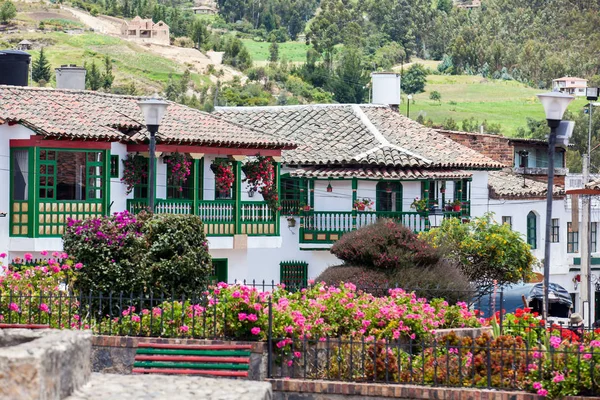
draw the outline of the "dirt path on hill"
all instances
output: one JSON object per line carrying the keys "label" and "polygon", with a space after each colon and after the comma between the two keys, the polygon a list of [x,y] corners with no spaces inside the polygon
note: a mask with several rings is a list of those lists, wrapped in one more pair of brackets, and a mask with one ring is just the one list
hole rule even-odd
{"label": "dirt path on hill", "polygon": [[120,35],[120,27],[118,23],[105,19],[100,19],[82,11],[65,6],[61,4],[61,9],[68,10],[83,23],[96,31],[104,34],[115,35]]}

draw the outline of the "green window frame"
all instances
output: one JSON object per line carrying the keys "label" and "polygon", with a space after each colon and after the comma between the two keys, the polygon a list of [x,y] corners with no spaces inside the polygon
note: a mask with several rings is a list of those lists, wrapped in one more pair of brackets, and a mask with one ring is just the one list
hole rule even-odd
{"label": "green window frame", "polygon": [[512,216],[502,216],[502,224],[507,224],[512,231]]}
{"label": "green window frame", "polygon": [[281,213],[284,215],[298,215],[302,204],[303,205],[308,204],[307,197],[307,190],[306,181],[299,178],[294,178],[286,177],[281,179],[280,200],[282,208]]}
{"label": "green window frame", "polygon": [[558,243],[560,235],[559,236],[560,228],[560,222],[558,218],[553,218],[551,228],[552,228],[551,233],[551,242],[554,243]]}
{"label": "green window frame", "polygon": [[235,175],[236,167],[234,162],[226,158],[218,158],[214,161],[220,160],[224,160],[230,163],[231,167],[234,172],[235,177],[234,178],[234,183],[230,189],[228,193],[223,193],[217,190],[216,179],[214,179],[214,196],[215,200],[230,200],[234,199],[234,190],[237,184],[237,180],[242,178]]}
{"label": "green window frame", "polygon": [[571,222],[567,222],[567,253],[578,253],[579,251],[579,232],[573,230]]}
{"label": "green window frame", "polygon": [[530,245],[531,249],[537,249],[537,216],[532,210],[527,216],[527,243]]}
{"label": "green window frame", "polygon": [[288,290],[292,290],[307,287],[308,281],[308,263],[301,261],[284,261],[280,263],[280,283],[284,284]]}
{"label": "green window frame", "polygon": [[597,222],[591,222],[590,230],[591,242],[591,247],[590,251],[593,253],[597,252]]}
{"label": "green window frame", "polygon": [[[177,199],[194,200],[194,190],[196,190],[196,185],[194,185],[194,162],[192,162],[190,169],[190,174],[185,182],[181,185],[173,179],[171,170],[167,164],[167,184],[166,186],[167,190],[166,199]],[[180,186],[183,190],[179,191]]]}
{"label": "green window frame", "polygon": [[111,155],[110,160],[110,178],[119,178],[119,172],[120,174],[119,165],[119,156],[117,155]]}
{"label": "green window frame", "polygon": [[376,211],[389,212],[402,212],[403,188],[401,183],[399,182],[382,181],[377,183],[376,188]]}
{"label": "green window frame", "polygon": [[145,163],[148,174],[146,174],[146,177],[142,177],[140,184],[135,185],[133,190],[135,199],[148,199],[149,179],[149,172],[150,170],[149,159],[140,155],[136,155],[135,157],[140,157],[143,161]]}
{"label": "green window frame", "polygon": [[209,283],[219,283],[221,282],[228,283],[228,258],[213,258],[211,262],[212,266],[211,274],[209,277]]}

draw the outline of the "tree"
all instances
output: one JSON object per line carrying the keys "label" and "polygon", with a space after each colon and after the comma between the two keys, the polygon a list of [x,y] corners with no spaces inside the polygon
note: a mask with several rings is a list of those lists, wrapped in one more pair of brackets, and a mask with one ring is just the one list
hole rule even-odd
{"label": "tree", "polygon": [[427,73],[423,65],[419,64],[413,64],[403,73],[401,81],[402,85],[403,92],[407,94],[414,94],[423,92],[425,87]]}
{"label": "tree", "polygon": [[90,90],[97,90],[102,87],[103,81],[102,76],[94,60],[89,68],[88,65],[84,63],[84,67],[85,67],[87,72],[86,75],[86,88]]}
{"label": "tree", "polygon": [[248,51],[244,45],[239,38],[235,37],[231,37],[226,43],[223,58],[223,63],[234,67],[240,70],[244,71],[252,66],[252,59]]}
{"label": "tree", "polygon": [[9,0],[6,0],[0,3],[0,22],[4,24],[6,24],[16,16],[17,12],[15,5]]}
{"label": "tree", "polygon": [[104,60],[105,70],[104,74],[102,76],[102,86],[104,89],[109,90],[112,86],[114,80],[114,76],[112,72],[112,63],[111,59],[107,56],[105,56]]}
{"label": "tree", "polygon": [[273,41],[270,46],[269,49],[269,55],[270,53],[269,60],[271,62],[277,62],[279,58],[279,46],[277,42],[275,41]]}
{"label": "tree", "polygon": [[40,84],[41,85],[49,82],[51,78],[51,70],[49,62],[45,54],[43,46],[40,51],[39,57],[33,61],[32,68],[32,80]]}
{"label": "tree", "polygon": [[439,103],[441,103],[441,95],[437,90],[436,92],[435,90],[430,93],[429,98],[431,100],[436,101]]}
{"label": "tree", "polygon": [[363,102],[368,93],[367,84],[369,83],[370,77],[363,64],[362,53],[360,49],[349,47],[345,47],[338,62],[333,76],[330,85],[333,92],[335,100],[341,103],[354,103],[358,104]]}
{"label": "tree", "polygon": [[208,42],[209,36],[208,30],[206,26],[203,21],[197,19],[191,24],[189,35],[196,45],[197,48],[201,48]]}
{"label": "tree", "polygon": [[482,292],[489,292],[495,284],[501,285],[530,280],[536,260],[532,254],[529,246],[519,232],[513,231],[508,224],[498,224],[493,220],[493,214],[487,214],[482,217],[473,219],[468,223],[463,223],[457,218],[445,219],[440,227],[421,233],[420,237],[427,241],[431,246],[440,250],[444,258],[456,262],[472,283],[476,285]]}

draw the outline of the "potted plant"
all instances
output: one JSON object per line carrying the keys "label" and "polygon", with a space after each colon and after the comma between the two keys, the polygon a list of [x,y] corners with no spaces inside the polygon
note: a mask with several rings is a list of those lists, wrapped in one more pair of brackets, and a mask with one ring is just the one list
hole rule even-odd
{"label": "potted plant", "polygon": [[293,216],[289,216],[288,218],[287,216],[288,227],[292,228],[296,226],[296,220]]}
{"label": "potted plant", "polygon": [[461,207],[462,203],[461,201],[457,199],[452,202],[453,210],[455,212],[459,212],[461,211]]}
{"label": "potted plant", "polygon": [[410,207],[418,212],[422,212],[427,211],[427,200],[425,199],[419,199],[419,197],[416,197]]}
{"label": "potted plant", "polygon": [[301,204],[300,202],[300,209],[301,211],[305,211],[306,212],[311,211],[311,209],[310,205],[307,204],[302,202]]}
{"label": "potted plant", "polygon": [[445,211],[449,212],[453,211],[453,205],[451,201],[447,201],[445,205]]}
{"label": "potted plant", "polygon": [[361,211],[371,210],[374,203],[373,201],[368,198],[364,198],[360,200],[355,200],[353,206],[356,210]]}
{"label": "potted plant", "polygon": [[232,163],[228,160],[224,159],[215,159],[210,167],[213,172],[215,176],[216,185],[216,189],[221,195],[221,197],[228,197],[235,180],[235,175],[233,171],[233,167]]}

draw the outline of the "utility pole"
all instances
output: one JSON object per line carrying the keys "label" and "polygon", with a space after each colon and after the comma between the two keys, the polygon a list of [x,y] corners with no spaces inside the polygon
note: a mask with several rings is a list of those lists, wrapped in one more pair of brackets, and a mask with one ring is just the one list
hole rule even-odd
{"label": "utility pole", "polygon": [[[581,278],[582,276],[580,287],[580,312],[585,319],[585,308],[587,303],[588,311],[588,320],[589,322],[591,317],[590,306],[590,288],[588,284],[590,281],[590,243],[591,245],[590,236],[590,197],[587,195],[582,195],[582,221],[580,229],[581,235]],[[583,185],[587,184],[589,180],[589,154],[583,154]]]}

